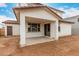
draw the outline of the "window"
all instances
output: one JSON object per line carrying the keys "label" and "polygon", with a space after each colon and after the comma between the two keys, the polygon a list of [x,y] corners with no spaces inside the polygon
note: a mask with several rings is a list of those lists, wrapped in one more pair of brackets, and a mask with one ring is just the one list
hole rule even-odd
{"label": "window", "polygon": [[28,23],[28,32],[40,32],[40,24],[32,23]]}
{"label": "window", "polygon": [[59,23],[58,29],[59,33],[61,29],[60,30],[60,25]]}

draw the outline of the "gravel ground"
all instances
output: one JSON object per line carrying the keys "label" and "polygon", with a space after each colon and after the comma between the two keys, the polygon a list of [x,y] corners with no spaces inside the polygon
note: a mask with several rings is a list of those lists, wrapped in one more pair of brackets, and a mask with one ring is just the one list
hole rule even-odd
{"label": "gravel ground", "polygon": [[0,55],[6,55],[13,56],[11,55],[16,56],[16,55],[19,56],[73,56],[71,55],[75,56],[79,56],[79,36],[66,36],[68,37],[63,37],[56,41],[53,41],[39,44],[28,46],[21,48],[19,48],[19,37],[10,37],[6,38],[2,37],[0,39]]}

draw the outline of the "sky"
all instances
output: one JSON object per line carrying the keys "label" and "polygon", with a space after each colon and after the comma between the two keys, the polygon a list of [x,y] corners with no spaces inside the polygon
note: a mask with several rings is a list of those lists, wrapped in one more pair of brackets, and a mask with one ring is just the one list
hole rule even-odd
{"label": "sky", "polygon": [[[79,15],[79,9],[78,5],[79,7],[79,3],[46,3],[47,5],[57,9],[61,10],[65,12],[62,16],[63,18],[66,17],[71,17],[72,16]],[[0,22],[2,22],[6,20],[15,20],[16,18],[13,12],[12,8],[16,6],[18,4],[14,3],[0,3]]]}
{"label": "sky", "polygon": [[50,6],[63,11],[65,12],[62,16],[63,18],[70,17],[77,15],[79,15],[79,3],[54,3],[56,4],[50,3],[52,4],[47,4]]}
{"label": "sky", "polygon": [[14,14],[12,8],[16,6],[16,4],[14,3],[0,3],[0,22],[2,22],[6,20],[15,20],[16,19]]}

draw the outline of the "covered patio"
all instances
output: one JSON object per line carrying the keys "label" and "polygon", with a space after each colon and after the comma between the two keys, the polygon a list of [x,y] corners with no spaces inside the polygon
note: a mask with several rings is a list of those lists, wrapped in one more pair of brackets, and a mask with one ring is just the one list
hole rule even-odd
{"label": "covered patio", "polygon": [[[45,19],[33,17],[27,17],[26,15],[25,19],[25,23],[24,20],[20,21],[22,24],[20,26],[20,30],[22,30],[20,33],[20,39],[21,37],[20,41],[21,46],[22,44],[27,45],[29,45],[41,43],[52,41],[58,39],[58,21],[55,20]],[[40,26],[39,30],[34,27],[37,25],[40,25],[39,28]],[[29,28],[32,27],[31,29]],[[30,25],[31,24],[33,25]],[[32,31],[32,29],[33,29],[33,30]]]}

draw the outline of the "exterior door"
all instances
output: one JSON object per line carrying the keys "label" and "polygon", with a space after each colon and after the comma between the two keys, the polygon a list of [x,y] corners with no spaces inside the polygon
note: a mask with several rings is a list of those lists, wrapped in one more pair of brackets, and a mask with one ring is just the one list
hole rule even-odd
{"label": "exterior door", "polygon": [[50,24],[45,24],[44,27],[44,32],[45,36],[50,36]]}
{"label": "exterior door", "polygon": [[7,26],[7,34],[8,36],[12,36],[12,26]]}

